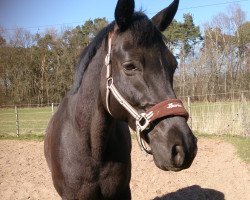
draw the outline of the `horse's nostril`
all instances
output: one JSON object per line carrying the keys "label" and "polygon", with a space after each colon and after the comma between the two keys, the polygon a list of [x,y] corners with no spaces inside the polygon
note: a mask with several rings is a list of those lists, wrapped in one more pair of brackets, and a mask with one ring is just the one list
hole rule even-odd
{"label": "horse's nostril", "polygon": [[174,145],[172,149],[172,157],[173,163],[175,167],[181,167],[183,164],[185,155],[183,147],[179,145]]}

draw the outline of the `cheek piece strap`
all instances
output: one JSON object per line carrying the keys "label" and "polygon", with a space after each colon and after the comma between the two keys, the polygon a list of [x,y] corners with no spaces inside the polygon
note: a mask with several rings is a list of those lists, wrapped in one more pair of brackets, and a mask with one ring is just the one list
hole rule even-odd
{"label": "cheek piece strap", "polygon": [[155,105],[148,110],[144,113],[139,114],[135,108],[127,101],[123,97],[117,89],[114,84],[112,75],[111,70],[111,59],[112,33],[109,34],[108,48],[108,52],[105,59],[105,64],[107,69],[106,76],[106,104],[107,110],[110,114],[112,116],[110,109],[110,102],[109,104],[110,92],[114,96],[117,101],[128,111],[135,120],[136,128],[136,135],[138,143],[142,150],[143,150],[149,154],[152,154],[152,151],[146,147],[144,140],[142,138],[143,131],[149,129],[152,122],[158,119],[165,117],[182,116],[188,121],[189,115],[184,107],[182,102],[178,99],[169,99],[161,102]]}

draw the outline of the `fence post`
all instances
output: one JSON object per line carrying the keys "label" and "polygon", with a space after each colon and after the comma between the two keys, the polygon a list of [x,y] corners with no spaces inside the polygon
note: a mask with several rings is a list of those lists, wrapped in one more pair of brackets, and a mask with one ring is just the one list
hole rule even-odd
{"label": "fence post", "polygon": [[52,103],[51,107],[52,111],[52,116],[54,112],[54,104]]}
{"label": "fence post", "polygon": [[190,126],[192,129],[192,116],[191,103],[191,99],[189,95],[188,98],[188,109],[190,120]]}
{"label": "fence post", "polygon": [[15,106],[15,110],[16,120],[16,134],[18,138],[19,136],[19,117],[18,110],[17,106]]}
{"label": "fence post", "polygon": [[243,136],[249,136],[250,134],[249,130],[248,129],[248,116],[246,106],[246,101],[243,91],[241,94],[241,110],[240,114],[242,126]]}

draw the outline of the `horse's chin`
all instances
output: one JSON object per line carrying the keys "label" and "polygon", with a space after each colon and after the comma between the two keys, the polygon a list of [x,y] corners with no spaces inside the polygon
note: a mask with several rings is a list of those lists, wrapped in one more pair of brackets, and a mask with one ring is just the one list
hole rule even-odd
{"label": "horse's chin", "polygon": [[184,168],[178,168],[173,166],[163,165],[159,164],[157,161],[156,162],[154,158],[154,162],[156,166],[160,169],[164,171],[169,171],[178,172],[186,169],[190,167],[189,166]]}
{"label": "horse's chin", "polygon": [[170,171],[177,172],[187,169],[191,166],[192,162],[192,161],[188,163],[186,163],[180,166],[176,166],[171,160],[172,159],[166,158],[168,157],[163,158],[158,155],[159,156],[155,155],[154,154],[154,150],[153,153],[153,159],[156,166],[160,169],[164,171]]}

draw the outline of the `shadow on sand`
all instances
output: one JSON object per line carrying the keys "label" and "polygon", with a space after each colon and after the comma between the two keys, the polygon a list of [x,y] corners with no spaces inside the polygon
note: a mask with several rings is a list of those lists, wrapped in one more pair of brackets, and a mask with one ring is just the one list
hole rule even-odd
{"label": "shadow on sand", "polygon": [[197,185],[194,185],[189,187],[183,188],[175,192],[170,193],[163,196],[154,198],[153,200],[225,200],[224,194],[221,192],[217,191],[213,189],[201,188],[201,187]]}

